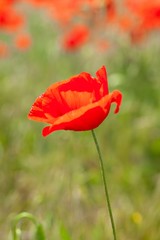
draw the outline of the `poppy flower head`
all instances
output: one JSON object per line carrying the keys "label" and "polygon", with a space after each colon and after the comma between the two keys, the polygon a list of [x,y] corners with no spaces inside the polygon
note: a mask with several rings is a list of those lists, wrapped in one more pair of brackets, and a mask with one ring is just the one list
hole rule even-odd
{"label": "poppy flower head", "polygon": [[115,113],[119,112],[119,107],[121,103],[122,95],[117,89],[110,94],[108,89],[107,74],[104,66],[98,70],[96,74],[96,78],[92,77],[89,73],[83,72],[66,80],[53,84],[40,96],[36,100],[33,104],[27,118],[33,120],[48,123],[51,125],[46,127],[42,131],[43,136],[46,136],[52,132],[58,130],[68,130],[81,131],[90,130],[98,127],[107,116],[109,112],[110,108],[112,102],[116,102],[117,106]]}
{"label": "poppy flower head", "polygon": [[139,1],[137,0],[126,0],[125,2],[127,7],[138,17],[138,24],[137,28],[139,32],[142,31],[142,32],[151,30],[155,28],[160,28],[160,0],[156,0],[152,1],[144,0]]}
{"label": "poppy flower head", "polygon": [[0,28],[1,28],[8,31],[14,31],[18,29],[22,25],[24,21],[23,16],[16,12],[14,9],[7,5],[1,6],[0,7]]}
{"label": "poppy flower head", "polygon": [[79,48],[88,41],[89,37],[89,30],[87,26],[83,25],[78,25],[74,26],[64,37],[63,44],[63,46],[65,50],[69,50],[70,51],[75,50]]}
{"label": "poppy flower head", "polygon": [[15,46],[20,49],[23,50],[25,50],[29,48],[31,44],[31,37],[27,34],[19,34],[21,35],[17,35],[17,37],[15,39]]}

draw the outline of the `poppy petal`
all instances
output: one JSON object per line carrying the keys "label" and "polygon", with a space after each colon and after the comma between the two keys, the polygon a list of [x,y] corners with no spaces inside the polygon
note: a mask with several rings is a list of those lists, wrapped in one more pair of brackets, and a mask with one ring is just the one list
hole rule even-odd
{"label": "poppy petal", "polygon": [[101,89],[100,89],[102,96],[103,96],[107,94],[108,94],[109,90],[108,87],[108,83],[107,74],[105,66],[102,66],[96,73],[97,79],[101,84]]}
{"label": "poppy petal", "polygon": [[58,130],[66,130],[83,131],[90,130],[95,128],[99,126],[107,116],[110,110],[111,104],[112,103],[116,103],[117,105],[116,110],[115,108],[115,113],[118,113],[122,98],[122,93],[117,90],[114,91],[108,95],[107,95],[97,102],[89,104],[76,110],[70,112],[60,117],[55,121],[53,119],[53,124],[50,126],[45,127],[42,132],[42,136],[46,136],[52,132]]}
{"label": "poppy petal", "polygon": [[67,80],[62,81],[58,83],[53,84],[47,89],[45,93],[38,97],[32,107],[28,116],[30,119],[38,121],[46,122],[47,116],[58,117],[72,110],[77,109],[83,106],[87,105],[92,102],[98,101],[100,99],[106,94],[108,93],[108,88],[107,77],[105,67],[102,67],[97,73],[97,79],[93,78],[90,74],[84,72]]}

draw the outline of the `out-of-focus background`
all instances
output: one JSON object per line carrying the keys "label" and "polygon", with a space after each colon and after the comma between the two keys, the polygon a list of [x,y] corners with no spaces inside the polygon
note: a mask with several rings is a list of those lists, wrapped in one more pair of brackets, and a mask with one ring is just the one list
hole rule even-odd
{"label": "out-of-focus background", "polygon": [[[27,115],[34,100],[54,82],[65,79],[84,71],[94,74],[103,65],[107,67],[110,91],[118,88],[123,94],[123,100],[120,112],[115,116],[113,106],[107,119],[96,130],[105,162],[105,169],[119,239],[128,240],[160,240],[160,100],[160,0],[149,1],[145,0],[62,0],[0,0],[0,239],[10,239],[10,227],[11,221],[15,215],[23,211],[27,211],[31,213],[43,224],[47,239],[66,240],[86,240],[90,239],[95,240],[112,239],[112,234],[109,217],[106,208],[103,186],[96,149],[90,132],[57,131],[46,138],[42,138],[41,131],[45,124],[28,121]],[[26,221],[23,225],[24,239],[31,239],[33,232],[32,226]]]}

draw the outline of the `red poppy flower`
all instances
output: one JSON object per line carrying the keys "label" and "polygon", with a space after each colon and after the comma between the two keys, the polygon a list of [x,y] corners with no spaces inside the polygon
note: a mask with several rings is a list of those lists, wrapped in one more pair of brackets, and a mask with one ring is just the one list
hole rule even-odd
{"label": "red poppy flower", "polygon": [[89,28],[88,30],[87,26],[80,24],[82,25],[77,25],[72,28],[71,31],[68,32],[64,37],[64,41],[63,45],[64,49],[69,50],[75,50],[82,46],[82,45],[86,43],[89,37]]}
{"label": "red poppy flower", "polygon": [[122,98],[122,94],[117,89],[110,93],[108,89],[107,75],[105,67],[103,65],[96,73],[96,78],[92,77],[89,73],[83,72],[78,75],[71,77],[70,79],[59,82],[52,85],[40,96],[36,100],[32,106],[28,116],[29,119],[37,121],[44,122],[51,124],[51,125],[44,128],[42,134],[46,136],[54,131],[59,130],[68,130],[81,131],[90,130],[95,128],[99,126],[107,116],[110,110],[111,103],[116,103],[115,113],[118,113]]}
{"label": "red poppy flower", "polygon": [[143,33],[146,31],[152,30],[153,29],[160,28],[160,0],[156,0],[152,1],[144,0],[138,1],[140,0],[126,0],[126,6],[137,16],[139,21],[138,22],[137,29],[139,33],[140,31]]}
{"label": "red poppy flower", "polygon": [[27,34],[20,34],[22,35],[18,35],[15,40],[15,43],[16,47],[22,50],[25,50],[29,48],[31,44],[31,37]]}
{"label": "red poppy flower", "polygon": [[2,29],[10,31],[14,31],[18,29],[23,23],[23,19],[24,20],[22,16],[12,8],[8,6],[5,5],[3,6],[4,5],[0,6],[0,30],[2,27]]}

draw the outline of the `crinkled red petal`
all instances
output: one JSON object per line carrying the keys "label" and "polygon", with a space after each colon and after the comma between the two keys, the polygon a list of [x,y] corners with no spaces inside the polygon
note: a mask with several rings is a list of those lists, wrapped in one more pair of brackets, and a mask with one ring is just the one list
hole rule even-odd
{"label": "crinkled red petal", "polygon": [[118,91],[116,90],[114,91],[108,95],[107,95],[97,102],[89,104],[88,105],[78,109],[71,111],[64,115],[58,118],[54,121],[54,119],[50,119],[50,123],[51,121],[53,125],[45,127],[42,132],[43,136],[46,136],[54,131],[59,130],[66,130],[83,131],[90,130],[95,128],[99,126],[107,116],[110,110],[111,104],[112,103],[116,103],[117,107],[116,105],[115,113],[118,113],[122,98],[122,94]]}
{"label": "crinkled red petal", "polygon": [[38,121],[47,122],[49,117],[55,118],[62,116],[67,113],[73,110],[78,109],[91,103],[100,100],[104,95],[108,94],[108,89],[107,76],[105,67],[101,67],[96,74],[98,79],[91,77],[90,74],[84,72],[67,80],[62,81],[58,83],[53,84],[47,89],[45,93],[38,97],[32,106],[28,116],[30,119]]}

